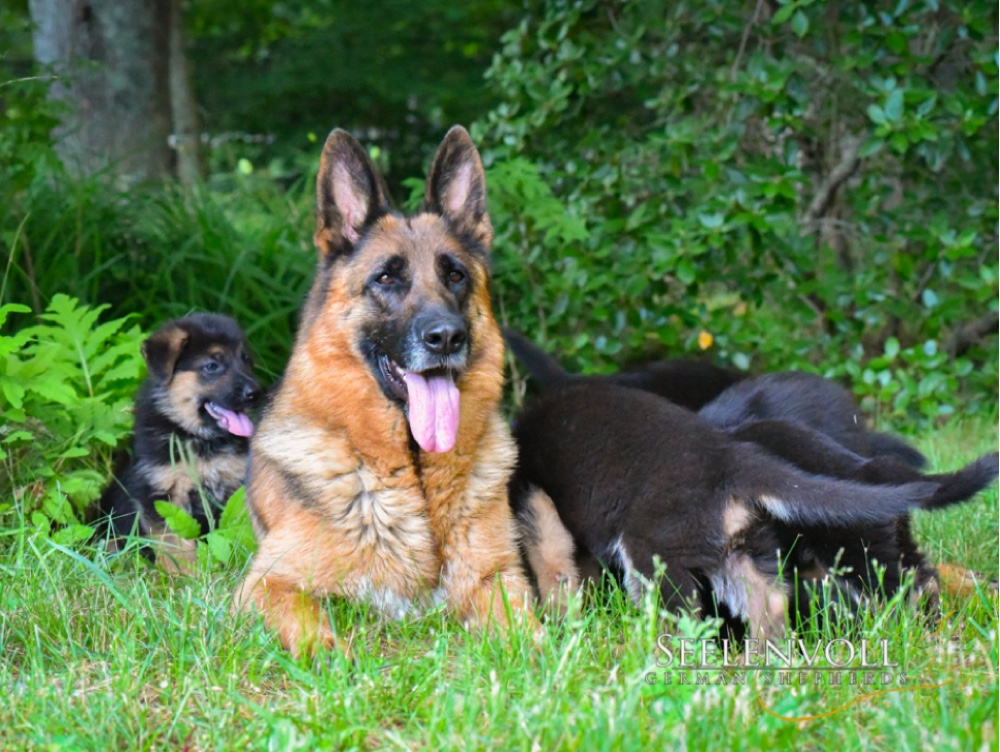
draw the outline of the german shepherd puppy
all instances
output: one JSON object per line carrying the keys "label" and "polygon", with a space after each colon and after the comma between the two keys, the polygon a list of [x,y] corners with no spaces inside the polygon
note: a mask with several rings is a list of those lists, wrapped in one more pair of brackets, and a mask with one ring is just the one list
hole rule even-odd
{"label": "german shepherd puppy", "polygon": [[469,626],[507,625],[510,614],[531,624],[534,618],[526,608],[532,590],[521,570],[515,525],[507,497],[507,484],[517,452],[500,408],[503,380],[503,340],[493,316],[488,288],[492,227],[487,213],[485,177],[479,155],[465,129],[456,126],[447,134],[432,161],[421,211],[407,218],[392,210],[384,184],[362,147],[346,131],[334,130],[325,143],[317,181],[318,220],[315,236],[319,263],[287,369],[261,422],[252,445],[247,498],[259,545],[244,583],[236,592],[236,607],[254,607],[294,655],[335,643],[331,625],[317,598],[333,595],[369,602],[391,617],[401,617],[441,599]]}
{"label": "german shepherd puppy", "polygon": [[[925,456],[898,437],[866,429],[866,422],[852,396],[838,384],[817,375],[800,372],[781,372],[748,379],[732,386],[698,412],[703,419],[740,440],[751,441],[808,472],[876,484],[898,484],[924,479],[940,484],[930,504],[935,508],[970,499],[998,478],[998,459],[996,453],[982,456],[955,473],[922,476],[918,470],[926,464]],[[913,572],[916,592],[925,596],[930,610],[938,608],[939,573],[921,552],[912,534],[909,513],[889,522],[846,526],[805,528],[779,525],[777,532],[787,549],[795,545],[797,565],[803,570],[826,572],[836,566],[841,578],[860,592],[894,594],[902,585],[908,572]],[[950,565],[945,588],[952,590],[968,581],[970,573]]]}
{"label": "german shepherd puppy", "polygon": [[[988,454],[955,473],[923,476],[913,467],[923,463],[923,456],[896,437],[866,431],[854,401],[842,388],[821,377],[800,373],[783,373],[741,381],[727,388],[698,414],[714,427],[724,429],[735,439],[754,444],[808,472],[867,484],[897,485],[927,481],[938,485],[926,504],[937,508],[968,499],[991,483],[997,476],[997,456]],[[867,592],[896,592],[908,570],[915,570],[917,585],[936,598],[937,573],[926,561],[911,538],[908,512],[891,521],[870,519],[848,524],[846,520],[802,525],[774,519],[764,539],[778,542],[789,557],[787,571],[811,572],[820,577],[835,566],[847,572],[849,582]],[[590,557],[576,552],[576,567],[588,572],[563,571],[567,551],[575,549],[572,537],[560,527],[557,509],[544,494],[521,494],[519,515],[525,535],[525,554],[542,592],[558,594],[565,583],[596,570]],[[525,361],[532,376],[541,371],[543,384],[615,383],[615,375],[600,377],[569,376],[553,359],[524,337],[508,330],[504,333],[518,357]],[[665,381],[639,385],[661,396],[679,387]],[[886,568],[880,579],[872,563],[873,559]]]}
{"label": "german shepherd puppy", "polygon": [[169,532],[154,503],[167,500],[195,517],[205,532],[230,495],[244,483],[252,423],[245,412],[255,406],[261,397],[261,388],[253,374],[252,358],[245,336],[237,323],[227,316],[197,313],[165,324],[144,341],[141,349],[149,372],[136,397],[132,457],[118,466],[98,505],[102,513],[109,517],[114,535],[124,536],[136,530],[146,537],[159,539],[165,544],[158,549],[169,569],[178,561],[189,561],[194,551]]}
{"label": "german shepherd puppy", "polygon": [[[514,430],[521,456],[510,490],[514,511],[524,522],[527,547],[547,545],[538,523],[549,499],[576,546],[587,556],[603,563],[623,583],[633,599],[638,600],[643,579],[655,579],[654,556],[667,566],[660,596],[667,608],[692,605],[714,611],[713,597],[729,615],[747,622],[753,636],[774,637],[782,632],[788,600],[776,553],[781,547],[772,523],[809,526],[832,526],[884,522],[931,503],[939,484],[921,481],[895,486],[875,486],[805,473],[752,443],[736,441],[705,423],[697,415],[649,393],[606,383],[577,382],[541,395],[520,414]],[[572,587],[575,561],[561,576]],[[559,581],[546,571],[544,579]]]}

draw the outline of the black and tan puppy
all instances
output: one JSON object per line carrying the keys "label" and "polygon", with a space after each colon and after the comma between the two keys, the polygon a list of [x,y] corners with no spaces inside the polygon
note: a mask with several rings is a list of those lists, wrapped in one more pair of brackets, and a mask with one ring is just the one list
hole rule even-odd
{"label": "black and tan puppy", "polygon": [[519,517],[534,523],[538,489],[548,496],[577,547],[615,572],[635,600],[643,578],[654,580],[656,556],[666,564],[666,579],[660,591],[667,608],[693,603],[713,611],[712,598],[733,616],[747,622],[753,635],[773,636],[781,632],[788,604],[786,585],[779,573],[778,542],[772,532],[772,523],[834,526],[886,521],[931,503],[939,485],[923,481],[896,486],[872,486],[805,473],[753,444],[736,441],[700,420],[696,415],[651,394],[615,385],[583,382],[556,389],[541,396],[519,416],[515,430],[521,457],[512,485],[512,503]]}
{"label": "black and tan puppy", "polygon": [[[854,399],[846,390],[824,377],[802,372],[783,372],[760,376],[735,384],[699,411],[700,417],[738,439],[753,442],[808,472],[876,484],[897,484],[925,479],[940,484],[929,506],[940,507],[971,498],[998,478],[998,455],[986,454],[955,473],[923,476],[917,469],[927,462],[917,450],[891,434],[870,431]],[[862,592],[892,594],[899,589],[910,571],[918,593],[925,593],[932,608],[937,604],[938,573],[921,552],[912,534],[909,513],[891,521],[859,525],[802,527],[779,525],[776,531],[785,548],[795,548],[797,565],[804,571],[825,571],[836,568],[841,578]]]}
{"label": "black and tan puppy", "polygon": [[[936,484],[936,490],[926,501],[926,507],[940,507],[968,499],[991,483],[997,476],[997,456],[988,454],[955,473],[923,476],[913,467],[923,462],[922,456],[898,438],[868,431],[852,398],[839,386],[821,377],[800,373],[783,373],[737,382],[701,410],[698,416],[742,442],[750,442],[810,473],[859,483],[889,486],[926,481]],[[756,544],[780,548],[786,554],[786,576],[808,572],[820,577],[835,567],[859,592],[896,592],[910,569],[916,573],[917,585],[934,594],[937,574],[922,556],[910,533],[908,512],[894,519],[872,515],[851,521],[846,516],[824,522],[793,523],[776,516],[767,527],[755,529]],[[560,527],[560,513],[543,494],[522,494],[519,514],[524,532],[524,551],[542,593],[553,593],[586,572],[565,571],[566,552],[576,550],[576,568],[593,570],[593,562]],[[615,384],[617,375],[598,377],[568,376],[552,358],[524,338],[508,331],[506,337],[533,377],[540,373],[544,385]],[[621,382],[668,398],[678,387],[665,381]],[[616,433],[635,430],[623,425]]]}
{"label": "black and tan puppy", "polygon": [[166,323],[143,343],[142,350],[149,372],[137,395],[131,460],[120,464],[100,500],[100,511],[110,519],[114,536],[123,536],[137,530],[142,536],[163,541],[156,554],[166,555],[166,565],[191,559],[192,548],[170,534],[154,503],[165,500],[181,508],[198,520],[205,532],[231,494],[244,483],[252,423],[246,412],[261,398],[261,388],[254,376],[251,354],[243,332],[234,319],[216,314],[195,314]]}

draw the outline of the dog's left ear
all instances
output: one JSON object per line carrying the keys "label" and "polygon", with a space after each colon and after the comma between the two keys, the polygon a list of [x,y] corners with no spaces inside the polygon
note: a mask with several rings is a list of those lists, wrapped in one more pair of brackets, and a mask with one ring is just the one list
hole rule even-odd
{"label": "dog's left ear", "polygon": [[313,240],[323,257],[329,259],[349,254],[360,240],[366,229],[390,210],[390,200],[383,180],[362,146],[345,130],[336,129],[330,133],[324,147],[317,180],[317,227]]}
{"label": "dog's left ear", "polygon": [[147,371],[153,378],[167,385],[172,379],[177,361],[187,342],[189,336],[185,330],[175,324],[169,324],[156,331],[144,341],[141,348],[142,354],[147,364]]}
{"label": "dog's left ear", "polygon": [[439,214],[445,218],[458,233],[467,235],[488,249],[494,232],[487,212],[485,175],[480,156],[467,131],[462,126],[454,126],[446,135],[433,160],[426,183],[425,196],[422,210]]}

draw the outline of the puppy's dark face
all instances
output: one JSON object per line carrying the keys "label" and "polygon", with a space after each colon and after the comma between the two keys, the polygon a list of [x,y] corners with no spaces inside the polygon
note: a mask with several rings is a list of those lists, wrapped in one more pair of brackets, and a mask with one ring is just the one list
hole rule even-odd
{"label": "puppy's dark face", "polygon": [[170,322],[149,337],[143,345],[143,352],[154,388],[157,409],[166,417],[189,433],[205,438],[229,435],[248,437],[253,433],[253,424],[245,412],[258,402],[262,394],[260,386],[253,374],[252,358],[242,331],[233,319],[213,314],[198,314]]}

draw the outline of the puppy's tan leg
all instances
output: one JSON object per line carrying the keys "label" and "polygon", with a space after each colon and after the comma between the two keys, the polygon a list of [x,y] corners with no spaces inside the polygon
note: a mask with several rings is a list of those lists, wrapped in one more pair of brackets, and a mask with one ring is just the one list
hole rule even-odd
{"label": "puppy's tan leg", "polygon": [[569,597],[581,588],[581,576],[576,563],[576,547],[571,535],[562,522],[550,497],[540,489],[534,487],[525,502],[526,514],[519,520],[523,546],[529,567],[536,581],[540,600],[545,608],[553,614],[564,616],[567,610]]}
{"label": "puppy's tan leg", "polygon": [[726,581],[721,593],[717,591],[717,596],[726,601],[731,611],[742,616],[748,623],[749,636],[756,639],[777,641],[784,637],[788,600],[784,584],[777,578],[767,575],[757,567],[750,556],[739,552],[728,555],[725,565]]}
{"label": "puppy's tan leg", "polygon": [[936,567],[937,571],[938,590],[954,598],[969,598],[975,594],[977,586],[987,593],[995,594],[999,591],[997,582],[961,566],[949,564],[941,564]]}
{"label": "puppy's tan leg", "polygon": [[196,575],[198,570],[197,547],[196,541],[182,538],[171,532],[159,532],[148,535],[155,553],[157,565],[165,572],[172,575],[181,574],[191,576]]}

